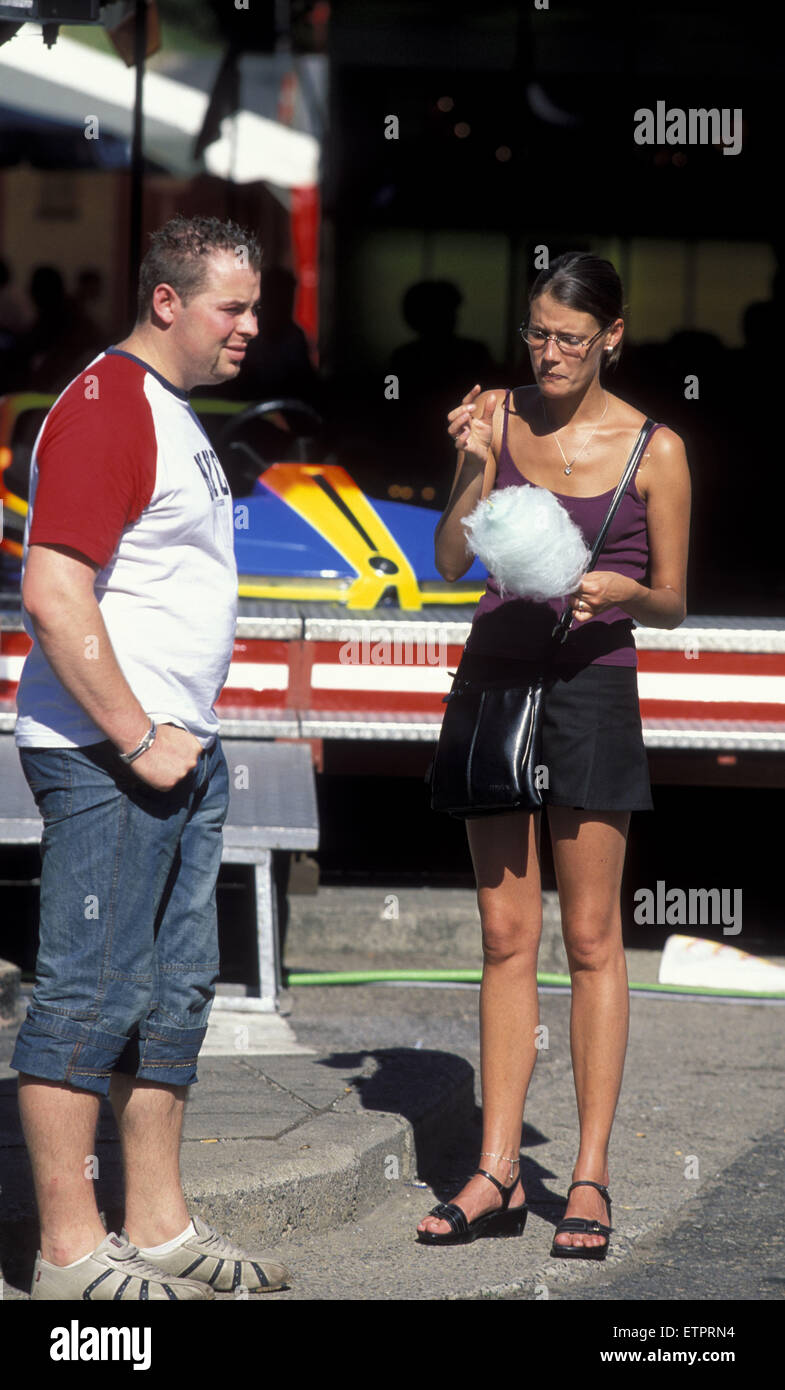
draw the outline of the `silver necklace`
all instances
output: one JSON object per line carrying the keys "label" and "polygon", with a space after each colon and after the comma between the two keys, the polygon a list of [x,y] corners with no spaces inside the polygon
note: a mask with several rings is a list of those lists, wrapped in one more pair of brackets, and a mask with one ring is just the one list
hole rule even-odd
{"label": "silver necklace", "polygon": [[[602,413],[593,429],[576,455],[568,462],[558,438],[557,432],[553,429],[553,437],[562,456],[564,463],[564,473],[569,476],[575,463],[587,447],[600,425],[607,411],[608,405],[608,396],[605,392],[605,405]],[[551,427],[548,418],[544,398],[540,397],[546,426]]]}

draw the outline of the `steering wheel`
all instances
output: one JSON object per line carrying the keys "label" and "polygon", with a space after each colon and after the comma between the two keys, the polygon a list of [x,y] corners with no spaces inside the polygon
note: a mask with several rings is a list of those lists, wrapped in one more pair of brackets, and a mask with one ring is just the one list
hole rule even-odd
{"label": "steering wheel", "polygon": [[[218,433],[215,446],[235,496],[251,493],[257,477],[275,462],[292,461],[313,461],[315,440],[323,428],[323,418],[306,402],[293,398],[279,398],[260,402],[229,418]],[[294,428],[288,429],[274,419],[276,415],[280,417],[293,417]],[[236,437],[248,433],[252,439]]]}

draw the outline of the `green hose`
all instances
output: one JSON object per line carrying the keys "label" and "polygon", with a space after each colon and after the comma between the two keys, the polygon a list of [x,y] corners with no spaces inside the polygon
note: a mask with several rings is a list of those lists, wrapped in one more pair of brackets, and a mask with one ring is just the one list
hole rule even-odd
{"label": "green hose", "polygon": [[[420,970],[399,969],[388,970],[321,972],[292,972],[287,975],[286,987],[321,985],[347,985],[389,982],[425,982],[480,983],[482,972],[478,969],[464,969],[446,970],[442,969]],[[785,1000],[785,991],[764,991],[734,990],[644,982],[629,983],[629,990],[681,995]],[[537,984],[548,986],[571,986],[570,976],[545,973],[537,973]]]}

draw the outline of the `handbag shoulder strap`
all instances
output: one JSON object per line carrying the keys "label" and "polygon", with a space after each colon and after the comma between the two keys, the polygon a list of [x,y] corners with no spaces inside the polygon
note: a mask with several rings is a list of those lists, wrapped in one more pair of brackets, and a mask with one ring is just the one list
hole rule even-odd
{"label": "handbag shoulder strap", "polygon": [[[598,560],[609,529],[623,497],[636,470],[651,434],[657,426],[651,418],[647,417],[637,437],[623,474],[617,487],[602,525],[594,543],[586,572],[592,571]],[[552,633],[552,637],[562,644],[565,640],[573,619],[572,607],[568,605],[563,611]]]}
{"label": "handbag shoulder strap", "polygon": [[593,546],[587,572],[594,568],[601,553],[606,536],[624,494],[638,466],[649,437],[656,424],[651,418],[647,418],[644,423],[635,442],[624,472],[612,499],[608,512],[598,534]]}

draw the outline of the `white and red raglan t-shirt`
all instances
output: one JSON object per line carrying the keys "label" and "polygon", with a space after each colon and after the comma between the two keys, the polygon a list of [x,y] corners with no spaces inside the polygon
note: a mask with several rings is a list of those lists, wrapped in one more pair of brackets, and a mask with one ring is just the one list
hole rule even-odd
{"label": "white and red raglan t-shirt", "polygon": [[[73,380],[51,408],[36,441],[31,464],[29,508],[24,537],[23,568],[30,543],[61,544],[75,549],[101,567],[95,578],[95,593],[119,666],[143,709],[159,723],[169,719],[184,726],[208,748],[220,727],[213,707],[229,673],[237,611],[237,574],[233,538],[233,502],[226,478],[185,392],[176,388],[138,358],[110,347]],[[107,737],[57,678],[38,642],[25,610],[22,621],[34,644],[25,661],[18,688],[15,739],[19,746],[71,747],[100,742]]]}

